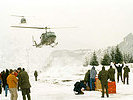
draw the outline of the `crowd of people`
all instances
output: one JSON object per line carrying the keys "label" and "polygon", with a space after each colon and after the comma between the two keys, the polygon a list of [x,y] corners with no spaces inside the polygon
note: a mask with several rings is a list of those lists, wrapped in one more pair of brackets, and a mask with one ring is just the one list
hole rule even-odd
{"label": "crowd of people", "polygon": [[[107,97],[109,97],[108,90],[108,80],[115,82],[115,69],[116,67],[117,73],[117,82],[119,82],[119,78],[121,78],[121,80],[123,83],[124,85],[127,81],[127,84],[129,84],[129,74],[130,70],[128,66],[123,64],[121,65],[114,64],[115,67],[114,69],[111,65],[110,68],[107,70],[106,71],[104,66],[103,66],[101,71],[97,72],[94,66],[92,66],[92,68],[86,72],[84,79],[79,82],[76,82],[74,85],[74,90],[76,95],[83,94],[84,94],[83,90],[95,91],[95,79],[98,74],[98,79],[100,80],[102,89],[102,99],[104,96],[104,90],[105,88]],[[27,72],[26,72],[24,68],[21,69],[20,67],[14,70],[10,69],[11,70],[6,69],[6,71],[3,70],[0,74],[0,95],[2,92],[2,86],[5,93],[5,97],[7,97],[8,91],[9,89],[11,96],[11,100],[17,100],[18,96],[18,91],[21,91],[22,93],[23,100],[26,100],[26,95],[28,100],[31,100],[30,92],[31,85],[29,80],[29,76]],[[34,74],[35,78],[35,81],[37,81],[37,78],[38,74],[36,70],[35,70]],[[125,71],[122,73],[123,69]]]}
{"label": "crowd of people", "polygon": [[[88,70],[85,75],[84,80],[79,81],[81,82],[76,82],[74,85],[74,90],[76,95],[80,94],[84,94],[83,91],[84,90],[88,90],[89,88],[89,91],[95,91],[95,79],[97,74],[97,70],[96,72],[94,65],[91,69],[92,70]],[[114,82],[115,80],[115,70],[111,65],[110,68],[107,70],[106,71],[104,66],[103,66],[101,71],[98,74],[98,79],[100,80],[102,89],[102,96],[101,96],[103,99],[104,95],[104,89],[106,89],[106,93],[107,97],[109,97],[108,90],[108,80]],[[128,66],[126,64],[124,68],[124,64],[120,65],[114,64],[115,67],[117,71],[117,82],[119,82],[119,78],[121,78],[121,80],[123,83],[124,84],[126,83],[125,80],[127,79],[127,84],[129,84],[129,74],[130,70]],[[124,70],[123,77],[122,79],[122,70]]]}
{"label": "crowd of people", "polygon": [[[5,91],[5,97],[7,97],[8,91],[9,89],[11,96],[11,100],[17,100],[18,96],[18,91],[21,91],[22,93],[23,100],[26,100],[26,95],[28,99],[29,100],[31,100],[30,91],[31,93],[30,89],[31,85],[29,80],[29,76],[27,72],[26,72],[24,68],[21,69],[20,67],[16,70],[9,69],[11,70],[6,69],[6,71],[3,70],[0,74],[0,95],[2,92],[2,86],[4,91]],[[37,71],[35,71],[34,76],[35,76],[35,80],[37,81],[37,77],[38,75]]]}

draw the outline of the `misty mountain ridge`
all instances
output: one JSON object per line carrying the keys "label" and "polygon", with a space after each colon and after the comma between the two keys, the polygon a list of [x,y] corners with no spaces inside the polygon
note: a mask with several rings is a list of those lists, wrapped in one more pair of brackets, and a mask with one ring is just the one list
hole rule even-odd
{"label": "misty mountain ridge", "polygon": [[[86,57],[88,61],[90,61],[90,57],[91,58],[94,51],[89,49],[80,49],[78,50],[57,50],[52,52],[50,56],[51,59],[49,63],[53,64],[50,66],[54,66],[53,65],[58,63],[59,65],[59,63],[64,66],[68,64],[69,65],[83,65],[85,61]],[[118,44],[119,47],[123,54],[128,54],[133,55],[133,34],[131,33],[127,35],[123,40],[123,41]],[[107,49],[100,49],[95,51],[98,58],[99,63],[100,62],[104,55],[107,51],[110,52],[112,48],[116,47],[114,46],[110,47],[105,48]]]}
{"label": "misty mountain ridge", "polygon": [[127,54],[133,55],[133,34],[131,33],[129,34],[128,34],[120,44],[118,44],[119,47],[122,52],[122,53]]}

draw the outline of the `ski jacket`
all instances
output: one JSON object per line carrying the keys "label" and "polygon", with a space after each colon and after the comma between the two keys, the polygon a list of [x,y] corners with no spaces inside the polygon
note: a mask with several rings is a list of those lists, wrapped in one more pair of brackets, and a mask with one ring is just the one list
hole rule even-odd
{"label": "ski jacket", "polygon": [[17,88],[17,84],[18,82],[16,77],[15,76],[15,75],[10,74],[7,78],[7,83],[10,89],[11,88]]}
{"label": "ski jacket", "polygon": [[97,71],[96,71],[94,66],[93,66],[90,72],[90,78],[93,78],[94,79],[97,73]]}

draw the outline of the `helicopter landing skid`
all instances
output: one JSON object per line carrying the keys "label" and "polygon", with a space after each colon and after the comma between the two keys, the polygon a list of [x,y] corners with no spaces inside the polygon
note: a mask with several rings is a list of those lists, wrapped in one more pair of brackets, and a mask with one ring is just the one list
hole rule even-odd
{"label": "helicopter landing skid", "polygon": [[35,48],[41,48],[43,45],[41,43],[37,44],[36,41],[34,41],[34,45],[32,45],[37,47]]}
{"label": "helicopter landing skid", "polygon": [[52,48],[56,46],[58,43],[57,41],[56,43],[53,44],[55,45],[50,45]]}

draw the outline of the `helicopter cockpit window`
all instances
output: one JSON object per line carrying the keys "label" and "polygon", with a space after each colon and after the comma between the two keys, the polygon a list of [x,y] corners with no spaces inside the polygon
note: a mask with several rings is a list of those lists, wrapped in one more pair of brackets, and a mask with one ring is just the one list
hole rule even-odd
{"label": "helicopter cockpit window", "polygon": [[46,34],[44,33],[43,33],[40,38],[42,39],[43,37],[45,39],[46,38]]}
{"label": "helicopter cockpit window", "polygon": [[21,21],[21,23],[26,23],[26,19],[24,18],[22,18]]}
{"label": "helicopter cockpit window", "polygon": [[55,35],[55,33],[53,32],[47,32],[47,35]]}

